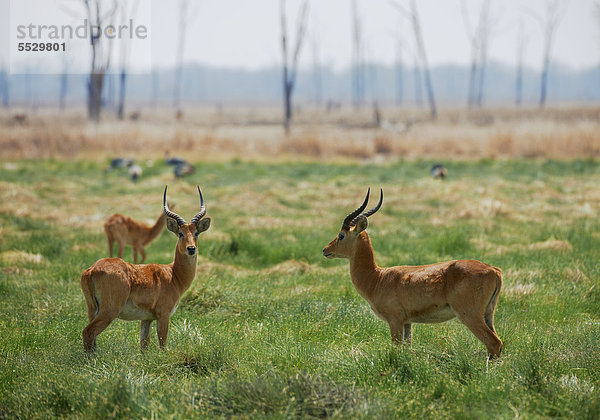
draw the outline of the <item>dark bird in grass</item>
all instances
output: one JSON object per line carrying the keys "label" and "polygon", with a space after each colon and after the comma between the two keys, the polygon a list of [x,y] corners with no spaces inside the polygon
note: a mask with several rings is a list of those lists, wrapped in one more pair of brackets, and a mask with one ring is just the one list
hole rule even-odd
{"label": "dark bird in grass", "polygon": [[131,180],[135,183],[137,180],[142,174],[142,168],[138,165],[133,165],[129,167],[129,176]]}
{"label": "dark bird in grass", "polygon": [[183,163],[175,166],[173,171],[176,178],[179,178],[183,176],[193,174],[195,170],[193,166],[185,162]]}
{"label": "dark bird in grass", "polygon": [[117,157],[119,158],[115,158],[111,159],[110,165],[103,170],[106,172],[111,171],[116,169],[120,169],[129,168],[134,164],[134,160],[130,158],[129,158]]}
{"label": "dark bird in grass", "polygon": [[439,179],[443,180],[447,175],[447,170],[442,164],[438,163],[439,164],[436,164],[432,167],[430,172],[432,177],[435,179]]}
{"label": "dark bird in grass", "polygon": [[166,153],[165,162],[167,165],[171,165],[175,166],[180,165],[187,164],[186,160],[180,157],[171,157],[169,156],[169,152],[167,151]]}

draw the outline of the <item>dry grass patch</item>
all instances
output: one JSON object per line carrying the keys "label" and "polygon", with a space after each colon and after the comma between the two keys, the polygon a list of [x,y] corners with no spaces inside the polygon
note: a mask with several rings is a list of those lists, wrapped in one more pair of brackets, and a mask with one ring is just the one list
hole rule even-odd
{"label": "dry grass patch", "polygon": [[224,272],[229,273],[237,277],[240,276],[245,276],[250,274],[250,270],[238,266],[222,263],[216,263],[209,260],[204,257],[200,256],[198,257],[197,272],[197,276],[203,277],[207,277],[217,272]]}
{"label": "dry grass patch", "polygon": [[559,240],[552,238],[546,239],[548,240],[527,244],[516,244],[506,245],[494,244],[483,238],[471,238],[471,243],[478,249],[492,255],[500,255],[517,250],[524,251],[547,251],[570,252],[573,250],[572,244],[565,240]]}
{"label": "dry grass patch", "polygon": [[527,245],[521,245],[522,249],[540,251],[540,250],[547,251],[564,251],[568,252],[572,251],[573,248],[569,241],[563,240],[559,240],[551,238],[545,241],[538,242]]}
{"label": "dry grass patch", "polygon": [[466,207],[460,210],[458,214],[458,218],[494,218],[505,212],[504,211],[505,204],[498,200],[491,198],[485,198],[472,202],[467,202]]}
{"label": "dry grass patch", "polygon": [[285,135],[281,122],[280,109],[231,109],[224,113],[204,108],[190,109],[183,120],[177,122],[170,111],[143,112],[143,117],[136,121],[118,121],[107,114],[99,125],[87,123],[83,109],[60,115],[51,110],[43,110],[27,119],[27,124],[14,124],[0,111],[0,159],[79,158],[96,159],[119,155],[132,155],[139,159],[163,157],[167,149],[173,154],[184,155],[190,160],[223,160],[238,157],[268,160],[293,156],[327,160],[339,158],[364,160],[380,156],[390,158],[471,159],[505,157],[533,157],[566,159],[600,156],[600,121],[597,107],[559,108],[543,111],[532,109],[509,110],[495,109],[470,113],[464,110],[442,109],[437,121],[429,121],[420,110],[382,109],[385,122],[380,129],[367,123],[372,119],[366,111],[327,113],[317,110],[297,114],[290,137]]}
{"label": "dry grass patch", "polygon": [[46,262],[45,258],[40,254],[33,254],[22,251],[6,251],[1,253],[0,254],[0,260],[4,264],[23,264],[21,263],[30,264],[41,264]]}
{"label": "dry grass patch", "polygon": [[314,272],[320,270],[320,268],[313,264],[309,264],[303,261],[291,260],[287,260],[267,269],[262,270],[262,274],[285,274],[287,275],[299,273],[301,274],[309,272]]}
{"label": "dry grass patch", "polygon": [[566,277],[570,280],[576,282],[584,281],[588,281],[589,277],[578,268],[580,267],[567,267],[564,272]]}
{"label": "dry grass patch", "polygon": [[514,285],[509,286],[502,289],[502,294],[506,296],[515,297],[519,297],[531,295],[535,292],[536,286],[532,283],[521,284],[519,283]]}

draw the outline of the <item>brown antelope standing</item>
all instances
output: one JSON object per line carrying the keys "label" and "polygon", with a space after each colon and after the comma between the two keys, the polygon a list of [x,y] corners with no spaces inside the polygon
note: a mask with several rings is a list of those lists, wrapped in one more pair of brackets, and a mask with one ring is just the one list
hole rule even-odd
{"label": "brown antelope standing", "polygon": [[375,313],[389,324],[393,344],[403,340],[411,341],[411,323],[438,323],[447,321],[456,317],[471,330],[476,337],[484,343],[490,356],[496,357],[500,355],[503,345],[494,329],[494,315],[502,283],[502,277],[500,269],[475,260],[457,260],[421,266],[378,267],[375,262],[372,244],[366,231],[369,217],[381,207],[383,200],[383,191],[376,207],[361,214],[366,207],[369,197],[370,188],[363,204],[344,219],[340,233],[323,250],[323,255],[328,258],[348,258],[350,263],[350,275],[353,284],[361,296],[366,299]]}
{"label": "brown antelope standing", "polygon": [[118,248],[118,258],[122,258],[124,246],[129,245],[132,247],[134,264],[137,264],[138,251],[141,255],[141,263],[145,262],[146,256],[144,247],[157,237],[161,232],[165,225],[167,216],[163,211],[152,226],[136,221],[129,217],[121,214],[113,214],[105,221],[104,228],[108,242],[109,254],[111,258],[113,254],[114,243],[117,242]]}
{"label": "brown antelope standing", "polygon": [[81,286],[86,301],[89,324],[83,329],[82,335],[85,352],[90,353],[95,349],[97,336],[116,318],[141,321],[140,344],[142,349],[146,348],[149,342],[150,327],[153,321],[157,319],[157,329],[160,348],[165,348],[170,316],[174,313],[181,296],[190,286],[195,276],[197,260],[197,239],[199,234],[210,227],[211,218],[203,218],[206,211],[201,191],[198,186],[201,206],[200,211],[188,222],[175,213],[169,210],[166,199],[166,186],[163,197],[163,205],[167,228],[178,236],[173,263],[164,265],[160,264],[134,265],[117,258],[105,258],[98,261],[82,273]]}

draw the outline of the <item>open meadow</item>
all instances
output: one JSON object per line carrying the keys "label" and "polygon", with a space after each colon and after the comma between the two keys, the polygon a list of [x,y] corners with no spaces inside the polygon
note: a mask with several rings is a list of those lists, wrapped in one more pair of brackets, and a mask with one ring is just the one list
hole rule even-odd
{"label": "open meadow", "polygon": [[[212,126],[207,123],[165,124],[165,128],[131,122],[93,127],[76,120],[61,126],[37,115],[22,124],[2,115],[0,194],[0,418],[200,418],[217,417],[256,418],[324,417],[381,418],[529,418],[552,417],[595,419],[600,418],[600,159],[598,109],[577,112],[547,111],[547,116],[499,114],[491,120],[445,113],[438,125],[417,123],[407,132],[351,128],[348,144],[337,120],[328,132],[300,124],[290,139],[281,141],[280,127]],[[197,185],[201,186],[212,226],[200,236],[197,276],[172,318],[166,351],[160,352],[154,328],[148,352],[139,352],[139,323],[116,320],[98,338],[98,353],[86,359],[80,333],[88,322],[80,282],[81,272],[108,253],[102,222],[115,211],[151,223],[161,212],[164,185],[179,214],[188,219],[198,211]],[[347,260],[326,260],[320,250],[338,234],[343,218],[360,204],[368,186],[385,191],[384,207],[369,219],[369,232],[379,266],[424,264],[462,258],[478,259],[503,270],[504,281],[496,315],[496,329],[505,346],[501,358],[488,362],[484,345],[460,322],[414,325],[411,347],[392,346],[388,326],[375,316],[351,284]],[[103,172],[109,157],[118,154],[139,157],[145,171],[136,184],[122,171]],[[166,230],[146,248],[148,262],[172,262],[176,237]],[[182,155],[187,150],[196,172],[177,181],[163,160],[165,150]],[[450,176],[444,181],[430,179],[429,169],[441,156]],[[132,261],[131,248],[125,248],[124,260]],[[238,136],[247,128],[248,138]]]}

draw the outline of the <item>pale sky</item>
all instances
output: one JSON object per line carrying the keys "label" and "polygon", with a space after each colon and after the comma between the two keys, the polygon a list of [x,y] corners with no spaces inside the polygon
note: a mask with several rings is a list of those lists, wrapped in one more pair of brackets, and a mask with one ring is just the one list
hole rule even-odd
{"label": "pale sky", "polygon": [[[279,7],[279,0],[199,0],[193,1],[195,10],[190,17],[189,37],[185,55],[186,59],[219,66],[257,68],[279,65],[281,61]],[[460,0],[418,0],[417,5],[421,19],[427,53],[431,64],[465,64],[469,62],[470,49],[464,26]],[[546,0],[491,0],[496,22],[489,50],[490,58],[514,65],[516,61],[517,28],[519,19],[523,20],[528,41],[526,51],[526,63],[533,68],[541,67],[543,40],[541,27],[525,10],[529,8],[544,16]],[[600,63],[600,16],[594,9],[594,0],[566,0],[564,17],[557,31],[553,55],[557,61],[577,69],[590,67]],[[351,0],[311,0],[310,5],[309,29],[308,40],[317,40],[321,62],[339,68],[347,66],[351,59]],[[357,0],[364,28],[367,59],[390,64],[395,60],[396,37],[401,33],[408,50],[404,57],[408,60],[413,41],[411,29],[406,20],[384,0]],[[177,20],[175,6],[177,1],[153,1],[154,30],[162,35],[153,38],[154,51],[158,50],[165,64],[173,63],[174,57],[175,32],[172,27]],[[300,0],[288,0],[288,30],[292,35]],[[314,42],[306,42],[302,55],[304,66],[311,66]],[[483,0],[466,0],[467,8],[472,16],[473,25]],[[408,5],[407,0],[396,0],[401,4]]]}
{"label": "pale sky", "polygon": [[[191,0],[184,61],[223,67],[239,67],[251,69],[279,66],[281,62],[280,37],[279,0]],[[310,0],[308,32],[301,58],[301,67],[311,67],[316,44],[320,62],[337,70],[347,67],[351,61],[351,0]],[[544,17],[546,0],[491,0],[495,23],[490,42],[489,58],[514,66],[516,61],[517,28],[519,19],[524,22],[527,40],[525,64],[534,69],[541,68],[543,39],[541,27],[525,10],[530,9]],[[417,0],[427,53],[430,64],[453,64],[466,65],[470,58],[470,46],[464,26],[460,0]],[[554,61],[575,69],[584,69],[600,64],[600,13],[594,8],[595,0],[565,0],[565,12],[557,31],[552,57]],[[404,59],[408,64],[412,64],[412,33],[408,21],[389,5],[388,0],[357,0],[363,26],[366,60],[389,64],[395,61],[398,38],[403,39]],[[178,28],[178,1],[140,0],[150,26],[151,61],[154,66],[169,67],[175,63]],[[69,5],[71,9],[81,8],[81,0],[26,0],[40,5],[26,8],[27,18],[32,22],[46,23],[65,13],[57,5]],[[6,61],[6,50],[15,47],[8,40],[6,27],[17,24],[6,19],[9,0],[0,0],[0,56]],[[301,0],[288,0],[288,30],[294,43],[296,17]],[[148,70],[149,53],[143,47],[135,48],[130,60],[143,71]],[[483,0],[466,0],[473,27]],[[83,51],[77,55],[82,60],[90,54]],[[11,4],[24,4],[25,0],[13,0]],[[399,4],[408,5],[408,0],[396,0]]]}

